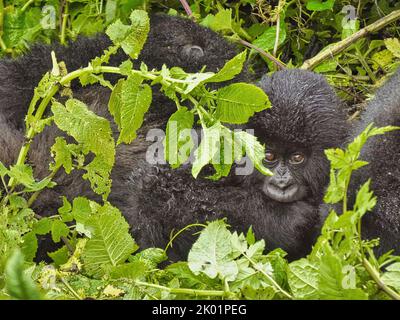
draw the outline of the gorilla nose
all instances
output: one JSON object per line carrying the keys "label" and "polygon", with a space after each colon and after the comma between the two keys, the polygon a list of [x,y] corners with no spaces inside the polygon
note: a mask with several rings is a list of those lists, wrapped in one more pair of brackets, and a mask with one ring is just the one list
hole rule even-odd
{"label": "gorilla nose", "polygon": [[278,179],[274,181],[273,184],[277,187],[282,190],[284,190],[291,186],[292,184],[289,179]]}

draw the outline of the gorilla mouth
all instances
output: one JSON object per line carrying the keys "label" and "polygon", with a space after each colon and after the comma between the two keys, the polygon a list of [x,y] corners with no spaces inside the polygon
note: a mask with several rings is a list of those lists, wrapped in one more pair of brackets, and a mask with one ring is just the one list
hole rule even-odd
{"label": "gorilla mouth", "polygon": [[265,195],[271,199],[276,201],[279,202],[288,203],[296,201],[301,199],[303,193],[300,189],[298,185],[294,184],[287,187],[283,189],[276,186],[272,184],[266,183],[263,188],[263,191]]}

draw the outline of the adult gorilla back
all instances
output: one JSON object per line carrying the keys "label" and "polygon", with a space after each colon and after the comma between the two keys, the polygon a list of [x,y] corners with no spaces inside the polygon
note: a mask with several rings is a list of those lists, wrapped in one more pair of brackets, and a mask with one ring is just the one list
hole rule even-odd
{"label": "adult gorilla back", "polygon": [[[371,178],[371,188],[377,198],[377,203],[372,212],[368,213],[363,217],[362,230],[363,238],[370,239],[380,238],[380,245],[375,251],[380,255],[394,248],[396,254],[400,254],[400,135],[400,131],[396,130],[379,136],[375,136],[369,139],[361,152],[360,159],[367,161],[368,165],[354,172],[351,183],[349,188],[351,193],[350,204],[354,202],[356,193],[360,186]],[[391,125],[400,127],[400,69],[376,92],[375,97],[369,102],[360,122],[353,131],[351,137],[354,138],[359,134],[371,123],[379,127],[387,126]]]}
{"label": "adult gorilla back", "polygon": [[[179,66],[187,72],[199,72],[204,65],[207,71],[217,72],[226,62],[237,54],[236,47],[211,30],[201,26],[189,19],[171,16],[164,14],[152,14],[150,18],[150,30],[148,38],[138,59],[133,62],[137,69],[143,61],[151,69],[160,69],[164,63],[168,67]],[[7,122],[18,128],[22,128],[24,118],[35,88],[44,74],[52,69],[51,51],[55,51],[58,61],[65,61],[67,68],[70,72],[82,67],[86,67],[91,59],[101,55],[112,43],[105,34],[98,34],[92,38],[80,37],[75,41],[69,43],[67,47],[57,44],[49,45],[37,44],[25,55],[17,59],[6,59],[0,60],[0,110]],[[161,119],[165,121],[176,108],[174,103],[157,90],[153,90],[153,102],[146,119],[150,121]],[[74,92],[80,96],[87,92],[96,91],[97,85],[82,88],[78,80],[74,80],[71,85]],[[128,58],[121,48],[110,60],[110,65],[117,66]],[[250,77],[246,69],[236,77],[235,81],[248,81]],[[106,75],[107,79],[115,83],[119,75]],[[107,109],[106,100],[103,107]]]}

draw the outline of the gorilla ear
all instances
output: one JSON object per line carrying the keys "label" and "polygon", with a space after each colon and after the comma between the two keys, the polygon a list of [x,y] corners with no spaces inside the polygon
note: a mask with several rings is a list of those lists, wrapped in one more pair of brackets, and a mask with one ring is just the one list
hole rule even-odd
{"label": "gorilla ear", "polygon": [[264,74],[261,79],[257,84],[257,86],[264,90],[266,92],[268,92],[268,90],[271,86],[272,79],[268,74]]}
{"label": "gorilla ear", "polygon": [[182,53],[185,58],[189,60],[197,60],[203,57],[204,56],[204,52],[202,48],[200,46],[188,44],[183,47]]}

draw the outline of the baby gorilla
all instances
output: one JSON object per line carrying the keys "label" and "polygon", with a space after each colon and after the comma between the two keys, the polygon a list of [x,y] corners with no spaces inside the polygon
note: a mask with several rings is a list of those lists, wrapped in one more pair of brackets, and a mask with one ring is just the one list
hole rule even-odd
{"label": "baby gorilla", "polygon": [[[275,176],[267,177],[256,171],[250,175],[242,177],[234,177],[234,169],[230,176],[217,182],[202,178],[193,179],[187,165],[176,170],[160,165],[152,166],[144,160],[144,156],[129,173],[125,172],[126,181],[119,179],[114,185],[110,200],[122,209],[132,229],[132,234],[142,247],[164,246],[168,243],[171,231],[176,231],[192,223],[208,221],[226,217],[233,230],[246,232],[251,224],[257,238],[264,238],[268,250],[280,247],[288,252],[290,259],[296,259],[308,253],[319,231],[320,221],[318,209],[329,177],[329,164],[324,154],[324,149],[340,146],[346,137],[347,127],[344,115],[339,108],[340,103],[332,89],[322,77],[314,73],[300,70],[287,70],[274,73],[272,77],[264,77],[258,85],[267,93],[273,108],[256,114],[245,127],[255,130],[255,134],[260,141],[266,144],[265,165],[272,170]],[[185,259],[193,240],[190,230],[180,235],[169,252],[169,256],[174,260]],[[144,142],[136,141],[139,145]]]}
{"label": "baby gorilla", "polygon": [[[400,162],[399,158],[400,154],[400,131],[396,130],[379,136],[375,136],[369,139],[361,152],[360,159],[367,161],[368,165],[354,172],[350,188],[352,195],[350,201],[354,201],[356,192],[362,184],[371,178],[371,188],[377,198],[377,204],[371,213],[367,213],[363,218],[362,230],[363,238],[370,239],[380,238],[380,245],[376,250],[378,254],[382,254],[394,248],[395,253],[400,254]],[[376,92],[374,99],[370,101],[360,123],[356,127],[352,134],[352,138],[359,134],[371,123],[379,127],[391,125],[394,126],[400,126],[400,70],[398,70],[394,76]]]}

